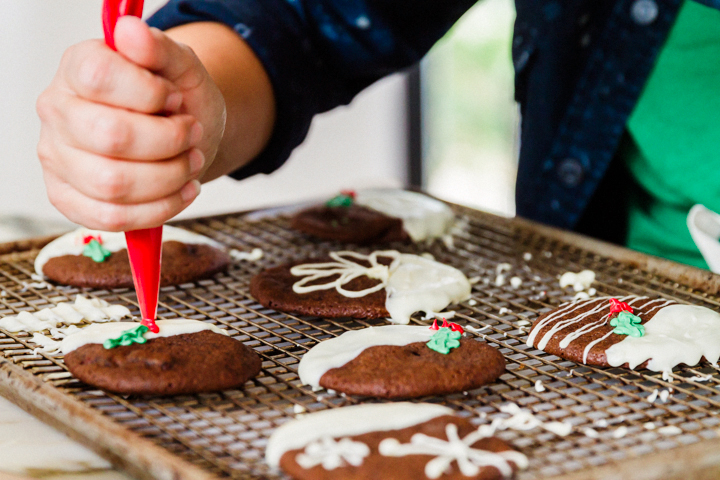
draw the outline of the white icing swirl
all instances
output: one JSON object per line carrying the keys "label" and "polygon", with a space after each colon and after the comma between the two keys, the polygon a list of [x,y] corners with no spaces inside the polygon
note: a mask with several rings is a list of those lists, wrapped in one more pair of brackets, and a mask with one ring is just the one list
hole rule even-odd
{"label": "white icing swirl", "polygon": [[446,204],[419,193],[401,190],[389,189],[371,189],[358,191],[355,198],[356,203],[380,212],[392,217],[403,219],[403,227],[414,242],[441,237],[447,234],[454,222],[454,215],[452,211]]}
{"label": "white icing swirl", "polygon": [[266,448],[266,462],[272,469],[277,469],[282,456],[285,452],[303,448],[310,443],[326,437],[335,438],[354,436],[377,431],[398,430],[423,423],[440,416],[453,414],[452,409],[440,405],[403,402],[378,404],[366,404],[326,410],[310,414],[282,425],[271,435]]}
{"label": "white icing swirl", "polygon": [[427,342],[436,332],[425,326],[389,325],[387,326],[371,327],[359,330],[349,331],[337,337],[326,340],[316,345],[303,356],[298,366],[298,374],[302,383],[318,388],[321,377],[329,370],[343,366],[358,356],[369,347],[382,345],[403,346],[417,342]]}
{"label": "white icing swirl", "polygon": [[84,321],[95,322],[101,322],[116,321],[124,317],[130,316],[130,310],[120,305],[112,305],[101,299],[88,299],[78,294],[74,304],[66,303],[60,303],[55,307],[47,308],[34,312],[23,311],[16,316],[10,316],[0,319],[0,327],[10,332],[39,332],[52,329],[62,324],[70,325],[80,323]]}
{"label": "white icing swirl", "polygon": [[[58,237],[39,251],[34,264],[35,270],[38,275],[43,276],[43,267],[49,259],[67,255],[82,255],[85,246],[83,242],[84,237],[89,235],[101,237],[103,247],[111,252],[116,252],[127,248],[124,232],[105,232],[81,228]],[[203,244],[222,249],[222,245],[208,237],[179,228],[165,225],[163,229],[163,242],[176,241],[188,244]]]}
{"label": "white icing swirl", "polygon": [[[59,350],[65,355],[87,344],[101,344],[109,339],[118,338],[123,332],[138,327],[139,322],[117,322],[102,324],[93,324],[63,338]],[[212,324],[196,320],[180,319],[172,320],[157,320],[156,323],[159,328],[159,333],[148,332],[143,335],[148,340],[156,338],[187,334],[210,330],[216,333],[227,335],[227,331]]]}
{"label": "white icing swirl", "polygon": [[419,433],[414,434],[409,444],[402,444],[395,438],[384,439],[379,445],[380,455],[396,457],[411,455],[430,455],[436,457],[425,465],[425,477],[432,479],[437,479],[447,471],[453,461],[457,462],[459,468],[462,474],[469,477],[478,475],[481,467],[494,467],[506,478],[512,476],[512,467],[509,462],[513,462],[521,469],[527,468],[528,461],[526,456],[513,450],[494,452],[472,448],[473,444],[482,439],[489,437],[487,429],[481,427],[460,440],[456,424],[449,423],[446,427],[446,440]]}
{"label": "white icing swirl", "polygon": [[[300,294],[318,290],[335,289],[342,295],[353,298],[361,297],[385,288],[386,292],[386,301],[385,306],[393,323],[408,324],[412,314],[421,311],[435,315],[450,304],[464,301],[470,297],[471,285],[463,273],[455,268],[418,255],[404,254],[391,250],[389,251],[377,251],[367,255],[349,251],[334,252],[329,255],[335,262],[315,263],[298,265],[291,268],[291,274],[304,277],[293,285],[293,290]],[[378,285],[359,291],[353,291],[343,288],[347,283],[363,275],[379,280]],[[388,267],[378,262],[378,257],[388,257],[394,259]],[[319,280],[338,277],[325,283],[314,283]]]}

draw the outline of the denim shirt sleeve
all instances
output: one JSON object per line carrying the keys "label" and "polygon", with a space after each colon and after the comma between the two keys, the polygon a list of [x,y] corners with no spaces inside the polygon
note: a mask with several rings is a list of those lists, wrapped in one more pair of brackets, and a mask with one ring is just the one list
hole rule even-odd
{"label": "denim shirt sleeve", "polygon": [[268,173],[279,167],[305,138],[313,116],[336,106],[349,103],[357,93],[381,77],[410,65],[420,59],[425,53],[476,0],[171,0],[148,20],[149,24],[162,29],[197,21],[213,21],[226,24],[240,35],[254,51],[264,66],[271,80],[277,108],[276,125],[266,149],[250,164],[230,174],[236,178],[244,178],[257,173]]}

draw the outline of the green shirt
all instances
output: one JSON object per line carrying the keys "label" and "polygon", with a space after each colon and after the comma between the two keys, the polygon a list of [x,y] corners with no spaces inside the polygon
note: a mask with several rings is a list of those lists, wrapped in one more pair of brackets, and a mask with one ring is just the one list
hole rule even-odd
{"label": "green shirt", "polygon": [[623,146],[621,153],[631,174],[641,187],[631,193],[627,242],[629,248],[704,268],[708,267],[693,242],[686,225],[686,216],[693,205],[699,203],[716,212],[720,212],[720,12],[692,1],[686,1],[627,125],[632,142]]}

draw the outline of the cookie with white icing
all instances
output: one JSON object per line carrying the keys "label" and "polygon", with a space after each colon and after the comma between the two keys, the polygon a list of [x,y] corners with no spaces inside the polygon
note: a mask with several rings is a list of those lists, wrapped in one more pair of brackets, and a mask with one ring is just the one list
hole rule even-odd
{"label": "cookie with white icing", "polygon": [[697,364],[703,359],[715,364],[720,356],[720,314],[705,307],[678,304],[672,300],[633,296],[616,298],[604,297],[564,304],[536,319],[526,344],[568,360],[591,365],[633,368],[642,368],[669,373],[673,367],[682,364],[690,366]]}
{"label": "cookie with white icing", "polygon": [[[132,287],[133,283],[124,232],[101,232],[84,229],[79,229],[53,240],[41,250],[35,260],[36,273],[60,284],[97,288],[113,288]],[[209,238],[180,228],[164,226],[163,233],[161,285],[165,286],[189,282],[208,277],[227,268],[231,260],[220,244]]]}
{"label": "cookie with white icing", "polygon": [[437,327],[394,325],[373,327],[347,332],[338,337],[323,341],[306,353],[300,361],[298,372],[301,381],[313,387],[322,387],[349,394],[392,399],[448,394],[470,390],[494,381],[505,371],[505,359],[498,350],[481,341],[461,337],[461,329],[452,323],[457,341],[445,350],[432,347],[432,339],[447,332]]}
{"label": "cookie with white icing", "polygon": [[304,233],[321,239],[360,244],[383,243],[396,241],[415,242],[437,238],[447,235],[454,222],[454,214],[446,204],[419,193],[392,189],[369,189],[356,192],[345,192],[322,205],[314,206],[297,213],[292,219],[291,227]]}
{"label": "cookie with white icing", "polygon": [[266,451],[266,461],[274,469],[280,468],[296,480],[355,479],[411,480],[430,479],[477,479],[492,480],[512,477],[518,469],[527,467],[527,458],[499,439],[492,437],[491,429],[474,427],[469,420],[455,416],[449,408],[437,404],[394,403],[358,405],[313,413],[285,424],[276,430],[270,438]]}
{"label": "cookie with white icing", "polygon": [[419,311],[431,315],[441,311],[451,304],[466,300],[470,295],[471,286],[464,274],[455,268],[424,257],[389,250],[376,252],[366,255],[350,251],[332,252],[329,258],[298,261],[265,270],[251,279],[250,291],[257,301],[266,307],[289,313],[335,318],[349,317],[358,318],[378,318],[389,317],[393,323],[407,324],[412,314]]}
{"label": "cookie with white icing", "polygon": [[211,324],[194,320],[160,320],[156,322],[160,329],[159,333],[152,333],[136,322],[121,322],[90,325],[64,338],[59,346],[60,353],[64,354],[65,364],[75,377],[86,383],[114,393],[145,395],[171,395],[210,392],[243,387],[245,382],[259,373],[261,366],[261,359],[256,353],[241,342],[229,337],[225,331]]}

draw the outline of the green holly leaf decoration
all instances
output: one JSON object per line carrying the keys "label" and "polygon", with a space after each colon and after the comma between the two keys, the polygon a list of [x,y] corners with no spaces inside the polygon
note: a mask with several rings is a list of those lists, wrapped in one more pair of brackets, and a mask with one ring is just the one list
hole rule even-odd
{"label": "green holly leaf decoration", "polygon": [[643,337],[645,333],[644,325],[641,325],[641,320],[638,316],[634,315],[627,311],[621,311],[618,315],[610,320],[610,325],[614,327],[613,333],[620,335],[626,335],[634,337]]}
{"label": "green holly leaf decoration", "polygon": [[106,349],[111,349],[120,346],[128,346],[135,343],[139,344],[143,344],[147,342],[147,340],[144,336],[150,329],[146,326],[141,324],[136,327],[122,332],[119,337],[105,340],[102,346]]}
{"label": "green holly leaf decoration", "polygon": [[326,206],[331,208],[338,207],[343,207],[347,208],[353,205],[354,201],[353,197],[351,195],[341,194],[334,197],[326,202]]}
{"label": "green holly leaf decoration", "polygon": [[97,263],[101,263],[105,261],[105,259],[111,255],[111,252],[104,247],[102,245],[98,240],[93,239],[88,243],[86,244],[83,251],[83,255],[90,258]]}
{"label": "green holly leaf decoration", "polygon": [[448,354],[451,350],[460,346],[459,340],[462,335],[460,332],[451,330],[450,328],[442,327],[433,335],[426,345],[432,350],[442,354]]}

